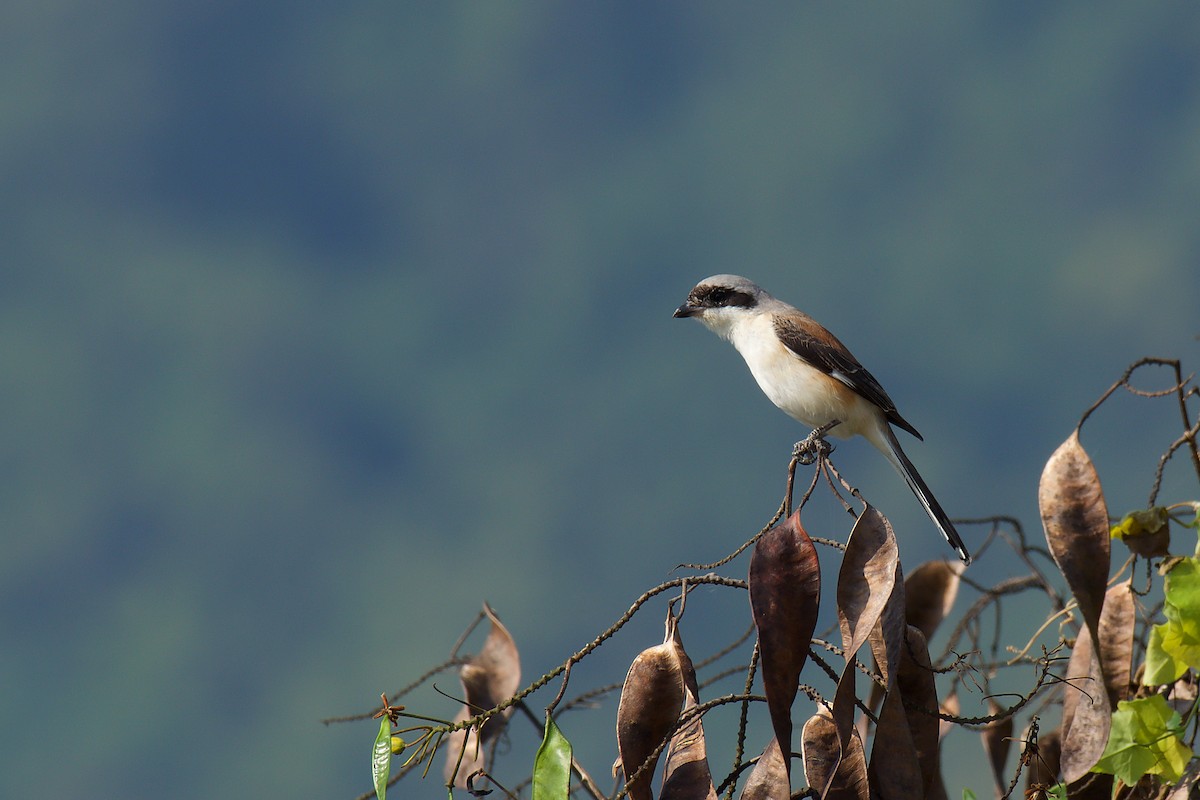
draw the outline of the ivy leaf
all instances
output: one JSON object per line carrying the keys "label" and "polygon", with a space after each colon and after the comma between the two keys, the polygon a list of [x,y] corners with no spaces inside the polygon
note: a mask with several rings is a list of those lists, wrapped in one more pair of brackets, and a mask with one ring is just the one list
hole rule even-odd
{"label": "ivy leaf", "polygon": [[386,789],[390,774],[391,761],[393,752],[390,720],[388,716],[384,715],[374,744],[372,756],[372,770],[375,792],[379,800],[385,800]]}
{"label": "ivy leaf", "polygon": [[1145,686],[1159,686],[1172,683],[1184,674],[1188,668],[1185,662],[1176,658],[1170,653],[1165,645],[1166,640],[1173,638],[1173,627],[1170,622],[1152,627],[1147,647],[1142,681]]}
{"label": "ivy leaf", "polygon": [[1147,649],[1143,683],[1152,686],[1173,683],[1189,668],[1200,669],[1200,560],[1186,557],[1174,563],[1166,577],[1164,589],[1164,612],[1167,622],[1152,629]]}
{"label": "ivy leaf", "polygon": [[566,800],[569,794],[569,786],[572,757],[572,746],[558,728],[551,717],[547,714],[543,741],[539,748],[535,758],[532,781],[532,800]]}
{"label": "ivy leaf", "polygon": [[1111,774],[1128,785],[1133,785],[1145,774],[1160,775],[1166,783],[1173,783],[1179,779],[1192,755],[1191,751],[1180,739],[1182,724],[1180,715],[1172,709],[1160,694],[1133,701],[1121,701],[1114,713],[1109,741],[1103,755],[1092,771]]}
{"label": "ivy leaf", "polygon": [[1200,668],[1200,621],[1192,616],[1176,619],[1170,619],[1165,623],[1153,627],[1147,649],[1143,685],[1156,686],[1172,683],[1184,674],[1188,668]]}
{"label": "ivy leaf", "polygon": [[1164,594],[1167,607],[1164,611],[1168,618],[1172,619],[1172,610],[1180,617],[1196,616],[1200,611],[1200,559],[1186,558],[1177,562],[1167,574],[1164,586]]}

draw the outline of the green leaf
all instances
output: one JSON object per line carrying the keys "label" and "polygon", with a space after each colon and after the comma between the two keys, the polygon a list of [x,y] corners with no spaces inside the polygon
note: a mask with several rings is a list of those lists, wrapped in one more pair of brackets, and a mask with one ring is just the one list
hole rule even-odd
{"label": "green leaf", "polygon": [[569,794],[570,774],[572,758],[572,749],[570,744],[557,727],[551,717],[547,713],[544,738],[536,754],[532,782],[532,800],[567,800]]}
{"label": "green leaf", "polygon": [[1167,620],[1166,624],[1154,626],[1147,652],[1147,664],[1143,681],[1147,685],[1161,685],[1172,682],[1182,676],[1187,668],[1200,669],[1200,620],[1193,616]]}
{"label": "green leaf", "polygon": [[378,800],[385,800],[386,788],[390,775],[390,769],[392,756],[391,727],[390,719],[385,715],[381,720],[380,729],[374,744],[372,758],[372,773],[375,790]]}
{"label": "green leaf", "polygon": [[1146,646],[1146,668],[1142,677],[1142,684],[1149,686],[1162,686],[1178,679],[1188,668],[1200,669],[1200,559],[1179,559],[1170,569],[1163,584],[1163,614],[1166,618],[1165,624],[1154,626],[1150,633],[1150,642]]}
{"label": "green leaf", "polygon": [[1191,751],[1180,739],[1182,724],[1179,714],[1172,709],[1160,694],[1133,701],[1121,701],[1113,715],[1110,737],[1104,753],[1092,771],[1112,774],[1126,784],[1133,785],[1145,774],[1157,774],[1170,784],[1179,779],[1192,755]]}
{"label": "green leaf", "polygon": [[963,792],[963,800],[977,800],[975,793],[969,788],[964,787]]}
{"label": "green leaf", "polygon": [[[1188,666],[1186,662],[1175,657],[1171,652],[1179,650],[1173,645],[1180,633],[1169,622],[1152,628],[1147,648],[1142,681],[1145,686],[1159,686],[1173,683],[1186,672]],[[1170,650],[1164,644],[1169,640],[1173,643]]]}
{"label": "green leaf", "polygon": [[1166,623],[1153,627],[1147,649],[1143,683],[1151,686],[1171,683],[1183,675],[1188,668],[1200,669],[1200,559],[1184,558],[1175,563],[1167,574],[1164,587],[1164,615],[1167,619]]}
{"label": "green leaf", "polygon": [[1176,563],[1167,574],[1164,586],[1164,593],[1166,604],[1174,608],[1165,608],[1164,612],[1170,620],[1173,611],[1180,616],[1195,616],[1200,613],[1200,560],[1193,558],[1185,558]]}

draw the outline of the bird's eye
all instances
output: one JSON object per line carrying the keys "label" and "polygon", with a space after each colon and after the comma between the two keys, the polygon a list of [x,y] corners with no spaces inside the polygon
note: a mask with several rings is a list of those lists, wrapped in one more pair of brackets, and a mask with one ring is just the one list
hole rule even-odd
{"label": "bird's eye", "polygon": [[719,306],[724,304],[728,299],[730,295],[730,290],[725,288],[717,288],[710,291],[708,299],[709,303],[714,306]]}

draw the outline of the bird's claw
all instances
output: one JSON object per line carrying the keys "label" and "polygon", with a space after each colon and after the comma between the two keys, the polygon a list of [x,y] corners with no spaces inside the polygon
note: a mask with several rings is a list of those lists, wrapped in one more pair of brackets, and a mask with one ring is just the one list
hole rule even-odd
{"label": "bird's claw", "polygon": [[792,456],[802,465],[807,466],[813,464],[820,458],[827,458],[833,451],[833,445],[824,439],[822,434],[818,431],[813,431],[809,436],[794,445]]}
{"label": "bird's claw", "polygon": [[834,451],[834,446],[824,438],[825,434],[841,421],[835,420],[813,430],[805,439],[798,442],[794,445],[792,456],[801,464],[807,466],[813,464],[819,459],[827,458]]}

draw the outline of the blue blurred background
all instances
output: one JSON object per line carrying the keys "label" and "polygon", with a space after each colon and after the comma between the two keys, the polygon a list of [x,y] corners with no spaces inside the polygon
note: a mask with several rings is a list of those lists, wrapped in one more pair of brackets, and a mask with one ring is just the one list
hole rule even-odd
{"label": "blue blurred background", "polygon": [[[0,795],[75,797],[353,796],[368,789],[372,723],[323,728],[320,718],[363,710],[443,657],[486,598],[520,642],[527,681],[563,661],[681,562],[717,559],[757,530],[779,503],[790,445],[806,432],[768,404],[729,345],[670,314],[700,277],[741,272],[835,329],[927,438],[907,449],[952,516],[1016,515],[1037,538],[1036,484],[1045,458],[1128,363],[1143,355],[1179,357],[1196,370],[1200,252],[1200,14],[1187,4],[928,2],[897,5],[658,3],[336,3],[18,0],[0,8],[0,354],[3,516]],[[1144,503],[1155,460],[1180,427],[1172,405],[1120,398],[1084,429],[1115,513]],[[890,467],[863,443],[842,444],[836,462],[895,523],[906,565],[950,554]],[[696,600],[714,622],[683,630],[695,654],[712,652],[747,623],[744,597],[713,589]],[[563,722],[606,787],[615,701]],[[660,637],[661,607],[596,655],[595,681],[620,680],[632,655]],[[947,786],[989,792],[976,740],[962,733]],[[812,534],[845,537],[849,519],[823,495],[805,519]],[[983,584],[1018,570],[998,553],[970,571]],[[1170,470],[1165,501],[1196,497],[1184,465]],[[426,695],[421,710],[452,716],[452,702]],[[437,777],[402,796],[442,797]]]}

